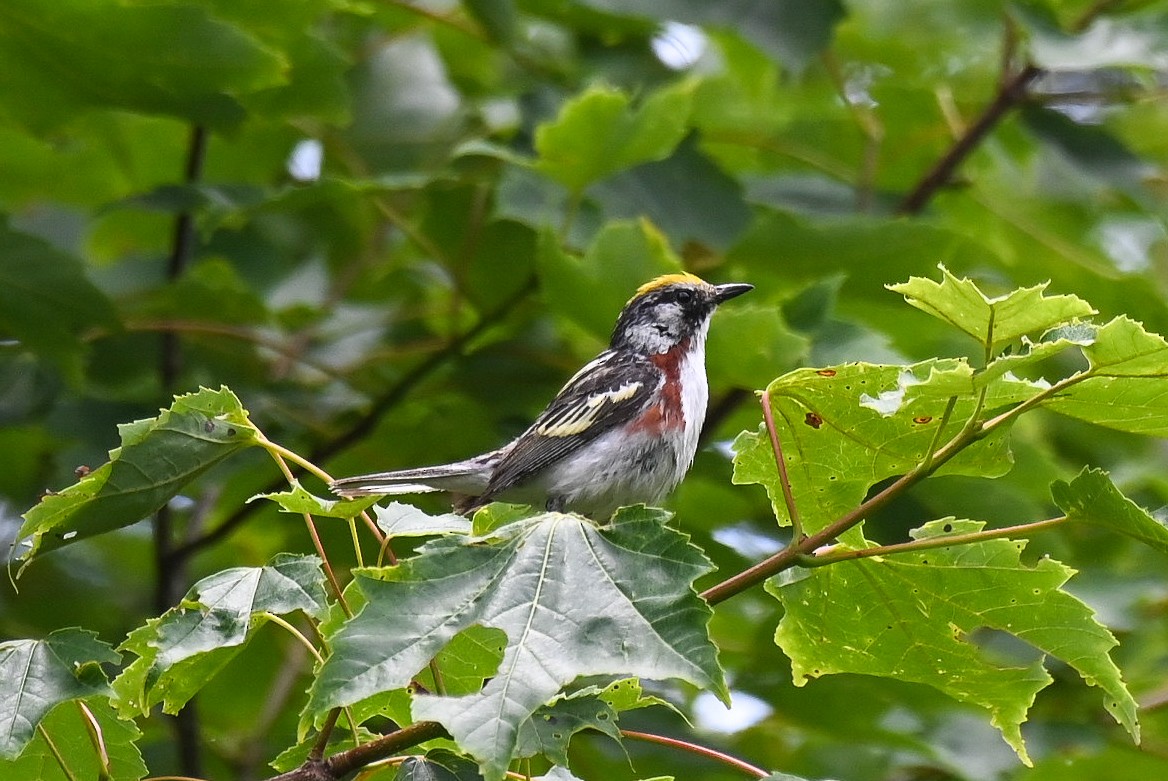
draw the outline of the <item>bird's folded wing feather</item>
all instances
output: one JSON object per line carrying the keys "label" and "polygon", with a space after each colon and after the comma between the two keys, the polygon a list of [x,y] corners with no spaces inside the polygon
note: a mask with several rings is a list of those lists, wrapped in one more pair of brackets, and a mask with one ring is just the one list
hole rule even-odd
{"label": "bird's folded wing feather", "polygon": [[646,408],[663,379],[662,371],[643,356],[621,352],[607,351],[582,368],[565,386],[525,433],[508,448],[496,468],[483,498],[502,492],[568,455],[612,428],[634,418]]}

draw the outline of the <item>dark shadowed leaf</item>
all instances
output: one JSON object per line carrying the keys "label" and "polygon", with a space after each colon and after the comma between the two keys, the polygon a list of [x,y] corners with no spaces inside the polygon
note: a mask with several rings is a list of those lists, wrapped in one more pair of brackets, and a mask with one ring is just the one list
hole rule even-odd
{"label": "dark shadowed leaf", "polygon": [[14,231],[9,226],[7,220],[0,216],[0,339],[16,339],[32,350],[57,358],[75,355],[80,348],[79,335],[85,328],[113,326],[116,320],[111,302],[87,279],[81,261],[38,238]]}
{"label": "dark shadowed leaf", "polygon": [[[105,698],[91,697],[86,700],[59,703],[41,722],[44,734],[39,732],[16,760],[0,760],[0,776],[7,781],[76,781],[80,779],[100,779],[104,781],[138,781],[149,774],[137,743],[142,734],[134,722],[121,720]],[[84,707],[97,723],[97,730],[108,761],[104,768]]]}
{"label": "dark shadowed leaf", "polygon": [[106,644],[98,640],[93,632],[72,628],[55,631],[42,640],[16,640],[0,643],[0,758],[11,759],[17,757],[33,737],[36,727],[54,707],[61,703],[98,694],[108,694],[110,690],[105,674],[101,669],[102,663],[116,663],[120,657]]}
{"label": "dark shadowed leaf", "polygon": [[214,17],[197,5],[130,4],[73,0],[45,3],[34,0],[10,0],[0,10],[0,82],[9,107],[25,122],[34,126],[50,126],[82,110],[105,107],[183,117],[193,122],[222,127],[236,124],[245,114],[234,96],[281,83],[283,59],[243,31]]}
{"label": "dark shadowed leaf", "polygon": [[280,615],[298,611],[320,617],[326,608],[323,574],[317,557],[279,554],[266,567],[234,568],[206,577],[195,584],[180,605],[133,631],[119,649],[139,656],[113,683],[118,708],[126,717],[136,713],[147,714],[154,705],[161,703],[165,712],[175,713],[240,651],[269,614]]}
{"label": "dark shadowed leaf", "polygon": [[26,561],[74,541],[129,525],[158,510],[195,478],[220,461],[255,442],[255,431],[237,397],[225,387],[215,391],[204,388],[198,392],[176,397],[174,403],[157,417],[120,425],[121,447],[110,452],[110,461],[80,479],[76,484],[45,498],[25,514],[19,537],[27,543]]}

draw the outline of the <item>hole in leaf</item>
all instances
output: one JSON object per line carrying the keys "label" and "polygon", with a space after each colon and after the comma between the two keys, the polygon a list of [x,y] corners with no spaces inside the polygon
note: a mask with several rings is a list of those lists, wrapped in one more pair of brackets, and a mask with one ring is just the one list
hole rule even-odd
{"label": "hole in leaf", "polygon": [[987,627],[980,627],[969,633],[966,639],[978,647],[983,655],[992,663],[1005,667],[1025,667],[1043,658],[1044,654],[1038,649],[1009,632]]}

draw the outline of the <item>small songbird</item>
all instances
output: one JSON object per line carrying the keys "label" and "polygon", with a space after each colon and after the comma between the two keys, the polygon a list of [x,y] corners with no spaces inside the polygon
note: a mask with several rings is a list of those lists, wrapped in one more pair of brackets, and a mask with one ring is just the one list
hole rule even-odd
{"label": "small songbird", "polygon": [[655,504],[677,486],[693,462],[707,407],[708,389],[705,365],[705,342],[712,315],[719,304],[753,289],[749,284],[712,285],[689,273],[663,275],[641,286],[620,313],[608,348],[573,375],[531,426],[512,442],[494,451],[451,464],[364,475],[336,480],[330,488],[342,497],[447,491],[453,493],[455,510],[465,514],[496,500],[543,506],[552,511],[574,512],[605,521],[616,508],[636,503]]}

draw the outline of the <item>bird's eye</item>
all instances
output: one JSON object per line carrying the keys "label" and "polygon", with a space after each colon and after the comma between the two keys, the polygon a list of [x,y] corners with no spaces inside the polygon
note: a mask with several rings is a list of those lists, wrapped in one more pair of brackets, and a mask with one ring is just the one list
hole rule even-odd
{"label": "bird's eye", "polygon": [[686,304],[690,303],[693,299],[693,291],[683,289],[677,292],[676,299],[679,303]]}

